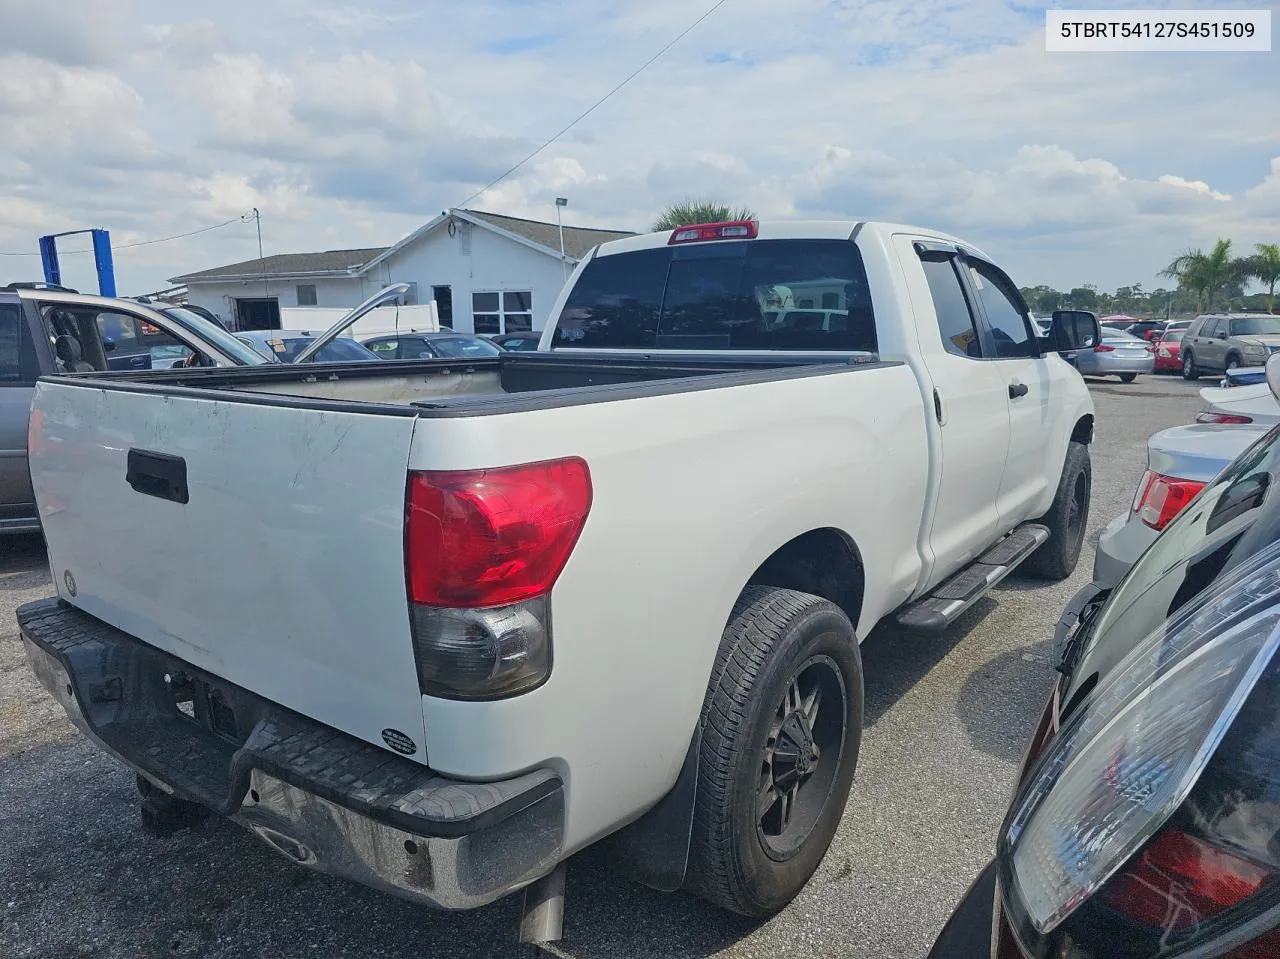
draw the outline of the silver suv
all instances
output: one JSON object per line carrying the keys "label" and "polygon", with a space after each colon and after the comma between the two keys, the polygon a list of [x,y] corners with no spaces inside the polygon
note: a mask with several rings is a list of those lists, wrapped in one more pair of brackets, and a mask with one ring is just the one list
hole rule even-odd
{"label": "silver suv", "polygon": [[1204,372],[1222,372],[1248,366],[1263,366],[1271,355],[1280,351],[1280,316],[1263,313],[1241,313],[1206,314],[1196,317],[1182,341],[1181,355],[1183,366],[1183,378],[1194,381]]}

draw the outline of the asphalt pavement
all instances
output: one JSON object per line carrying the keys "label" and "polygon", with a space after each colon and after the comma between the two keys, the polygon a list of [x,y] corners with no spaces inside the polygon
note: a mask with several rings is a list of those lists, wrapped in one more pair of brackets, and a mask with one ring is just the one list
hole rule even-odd
{"label": "asphalt pavement", "polygon": [[[1027,737],[1052,683],[1047,643],[1065,601],[1089,579],[1097,531],[1128,505],[1145,464],[1145,439],[1155,430],[1189,422],[1201,404],[1195,383],[1148,375],[1132,385],[1092,380],[1098,418],[1093,457],[1093,496],[1086,550],[1072,579],[1052,586],[1013,577],[939,638],[920,638],[882,626],[863,643],[867,722],[854,790],[836,840],[814,879],[790,908],[764,924],[728,915],[687,896],[658,894],[618,877],[587,855],[570,864],[564,937],[553,952],[583,959],[622,957],[921,957],[971,880],[989,859]],[[139,829],[132,775],[85,741],[37,685],[26,665],[12,613],[18,605],[52,592],[40,538],[0,539],[0,957],[73,957],[485,957],[529,954],[514,945],[519,896],[468,914],[440,914],[296,867],[233,825],[216,820],[166,840],[150,838]]]}

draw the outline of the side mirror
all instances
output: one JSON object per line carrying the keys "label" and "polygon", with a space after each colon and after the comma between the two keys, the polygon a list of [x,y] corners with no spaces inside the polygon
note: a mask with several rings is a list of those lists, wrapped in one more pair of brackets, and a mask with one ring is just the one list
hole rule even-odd
{"label": "side mirror", "polygon": [[104,352],[110,352],[116,349],[117,344],[115,340],[104,338],[102,341],[102,345]]}
{"label": "side mirror", "polygon": [[1101,341],[1100,325],[1095,314],[1085,311],[1067,311],[1054,311],[1052,318],[1049,339],[1051,349],[1058,352],[1072,352],[1084,349],[1091,349]]}

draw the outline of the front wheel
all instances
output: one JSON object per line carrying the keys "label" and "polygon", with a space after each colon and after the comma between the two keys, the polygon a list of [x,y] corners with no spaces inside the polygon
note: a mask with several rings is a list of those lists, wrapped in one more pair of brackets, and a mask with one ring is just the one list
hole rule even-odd
{"label": "front wheel", "polygon": [[1226,359],[1225,371],[1229,372],[1240,368],[1242,364],[1240,358],[1233,354]]}
{"label": "front wheel", "polygon": [[1183,353],[1182,372],[1183,380],[1193,381],[1198,380],[1200,373],[1196,366],[1193,353],[1187,352]]}
{"label": "front wheel", "polygon": [[836,605],[818,597],[787,589],[750,585],[740,595],[724,633],[704,705],[699,774],[687,888],[714,904],[744,915],[767,918],[793,900],[818,867],[835,834],[851,787],[861,739],[863,684],[858,642],[850,621]]}
{"label": "front wheel", "polygon": [[1082,547],[1091,498],[1091,465],[1088,447],[1082,443],[1070,442],[1059,486],[1051,509],[1038,521],[1049,528],[1050,538],[1023,563],[1025,571],[1035,577],[1052,580],[1062,580],[1071,575],[1077,564]]}
{"label": "front wheel", "polygon": [[1125,373],[1119,374],[1119,378],[1124,384],[1133,383],[1137,377],[1137,373]]}

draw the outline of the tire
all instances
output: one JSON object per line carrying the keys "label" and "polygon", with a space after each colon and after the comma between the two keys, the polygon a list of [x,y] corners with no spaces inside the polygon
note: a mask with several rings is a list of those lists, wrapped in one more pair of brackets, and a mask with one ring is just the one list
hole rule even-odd
{"label": "tire", "polygon": [[1049,511],[1037,521],[1049,528],[1049,539],[1023,563],[1023,570],[1037,578],[1060,581],[1070,576],[1076,567],[1082,547],[1087,524],[1091,493],[1091,465],[1088,447],[1082,443],[1070,442],[1055,499]]}
{"label": "tire", "polygon": [[1240,357],[1235,354],[1229,354],[1227,357],[1225,362],[1224,373],[1233,370],[1241,368],[1242,364]]}
{"label": "tire", "polygon": [[1183,351],[1182,375],[1184,380],[1193,381],[1198,380],[1200,373],[1196,366],[1193,354],[1189,351]]}
{"label": "tire", "polygon": [[1118,375],[1122,383],[1133,383],[1137,377],[1137,373],[1124,373]]}
{"label": "tire", "polygon": [[[699,773],[686,888],[715,905],[746,916],[767,917],[783,909],[809,881],[827,851],[842,816],[853,779],[860,744],[863,706],[862,667],[857,639],[850,621],[837,606],[816,596],[781,588],[749,586],[739,595],[721,641],[703,709]],[[812,744],[818,745],[819,755],[813,760]]]}

